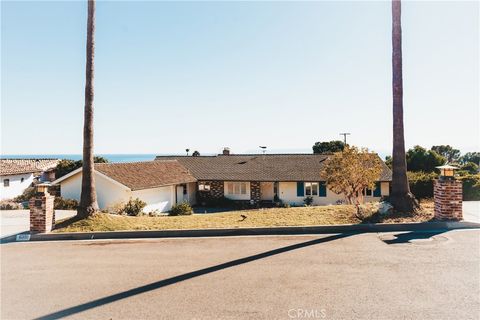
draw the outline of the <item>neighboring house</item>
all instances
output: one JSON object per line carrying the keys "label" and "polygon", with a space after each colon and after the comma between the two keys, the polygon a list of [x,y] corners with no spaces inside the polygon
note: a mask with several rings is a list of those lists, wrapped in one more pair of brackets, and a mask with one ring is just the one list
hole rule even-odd
{"label": "neighboring house", "polygon": [[12,199],[20,195],[37,179],[42,182],[45,181],[52,181],[55,177],[55,168],[60,160],[56,159],[0,159],[0,199]]}
{"label": "neighboring house", "polygon": [[[195,205],[196,193],[196,179],[189,173],[187,169],[174,160],[170,161],[157,161],[126,163],[95,163],[94,171],[98,204],[101,210],[138,198],[147,203],[143,211],[148,212],[158,210],[162,212],[169,211],[173,204],[185,202]],[[82,167],[52,182],[60,185],[60,195],[65,198],[80,200],[82,177]]]}
{"label": "neighboring house", "polygon": [[[197,198],[201,204],[213,199],[225,198],[257,204],[261,202],[271,202],[277,199],[293,205],[302,205],[306,196],[312,196],[314,205],[321,205],[334,204],[345,199],[344,195],[333,193],[325,183],[325,177],[321,175],[325,161],[329,155],[321,154],[266,154],[238,155],[230,154],[229,150],[225,149],[223,154],[215,156],[157,156],[155,161],[176,160],[191,172],[197,180]],[[377,201],[383,196],[388,196],[392,177],[391,171],[382,160],[383,170],[377,182],[375,190],[365,190],[365,201]]]}

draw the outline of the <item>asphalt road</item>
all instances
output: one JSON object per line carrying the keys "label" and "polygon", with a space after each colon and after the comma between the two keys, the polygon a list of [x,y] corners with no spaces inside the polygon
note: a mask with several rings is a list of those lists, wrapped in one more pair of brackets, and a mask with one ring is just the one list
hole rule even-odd
{"label": "asphalt road", "polygon": [[480,230],[461,230],[442,233],[421,233],[349,234],[306,236],[167,239],[17,243],[1,244],[1,319],[61,318],[90,319],[361,319],[480,319]]}

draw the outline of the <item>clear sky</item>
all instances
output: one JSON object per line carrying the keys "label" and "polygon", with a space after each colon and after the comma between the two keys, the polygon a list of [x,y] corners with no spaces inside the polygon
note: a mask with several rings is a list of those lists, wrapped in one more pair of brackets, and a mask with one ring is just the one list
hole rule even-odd
{"label": "clear sky", "polygon": [[[97,2],[95,76],[95,153],[182,153],[186,147],[205,153],[215,153],[228,146],[235,152],[257,152],[259,145],[266,145],[272,151],[310,151],[313,142],[340,139],[339,132],[352,132],[348,142],[384,153],[390,153],[392,144],[391,51],[391,2],[109,2]],[[24,2],[1,2],[1,12],[1,150],[3,154],[81,153],[84,98],[86,19],[86,1]],[[464,151],[479,150],[479,2],[403,2],[404,97],[406,142],[407,148],[417,144],[427,147],[437,144],[450,144]]]}

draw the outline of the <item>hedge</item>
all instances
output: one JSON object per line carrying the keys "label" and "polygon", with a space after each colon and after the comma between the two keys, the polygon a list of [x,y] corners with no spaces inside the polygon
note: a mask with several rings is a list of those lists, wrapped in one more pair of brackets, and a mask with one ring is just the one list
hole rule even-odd
{"label": "hedge", "polygon": [[480,174],[475,174],[477,175],[467,175],[459,178],[462,180],[463,184],[463,200],[466,201],[479,201],[480,199]]}
{"label": "hedge", "polygon": [[[434,173],[416,172],[407,172],[408,177],[411,191],[418,199],[433,198],[433,180],[438,178],[438,174]],[[472,174],[463,176],[457,178],[463,182],[463,201],[480,201],[480,174],[470,175]]]}

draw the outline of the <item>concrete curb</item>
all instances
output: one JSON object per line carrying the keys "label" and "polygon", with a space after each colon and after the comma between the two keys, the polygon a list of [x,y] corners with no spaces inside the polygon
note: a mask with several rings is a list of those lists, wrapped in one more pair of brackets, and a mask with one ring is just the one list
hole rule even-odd
{"label": "concrete curb", "polygon": [[470,229],[480,229],[480,223],[458,221],[460,222],[435,221],[437,222],[411,223],[389,224],[364,224],[342,225],[331,225],[315,226],[293,227],[251,228],[217,229],[179,230],[145,231],[122,231],[100,232],[51,233],[35,234],[22,234],[23,239],[18,240],[15,235],[1,239],[2,243],[18,241],[48,241],[71,240],[131,239],[154,238],[172,238],[195,237],[217,237],[240,236],[277,235],[295,235],[318,234],[353,233],[389,232],[404,231],[410,231],[417,232],[439,230]]}

